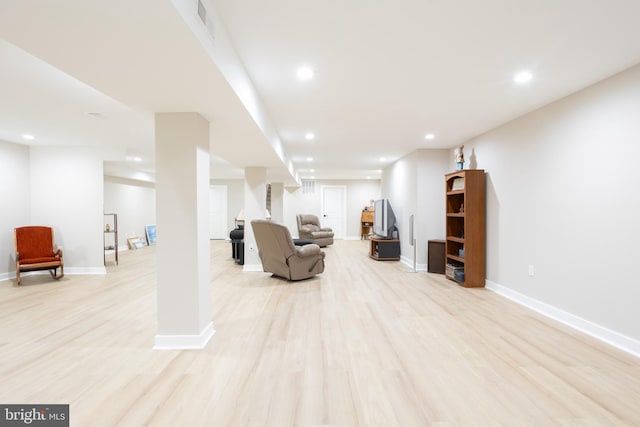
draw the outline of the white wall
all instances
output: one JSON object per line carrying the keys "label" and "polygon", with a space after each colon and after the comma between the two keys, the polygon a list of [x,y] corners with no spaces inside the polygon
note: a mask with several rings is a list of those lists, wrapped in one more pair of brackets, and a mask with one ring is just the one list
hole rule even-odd
{"label": "white wall", "polygon": [[103,160],[94,149],[79,147],[51,147],[31,146],[30,151],[30,178],[31,224],[51,225],[54,229],[56,244],[62,246],[66,273],[104,273],[103,248]]}
{"label": "white wall", "polygon": [[388,199],[396,217],[401,250],[401,256],[405,261],[412,262],[413,250],[410,244],[408,235],[409,231],[408,220],[412,213],[416,218],[422,214],[416,211],[418,190],[417,184],[417,170],[418,166],[417,157],[414,153],[399,160],[388,167],[383,172],[382,197]]}
{"label": "white wall", "polygon": [[445,184],[444,175],[456,169],[454,163],[449,163],[448,150],[417,150],[418,159],[417,184],[418,191],[416,212],[421,214],[415,216],[415,224],[417,243],[417,256],[418,262],[425,270],[427,266],[427,246],[428,240],[439,239],[445,239],[445,217],[446,213],[445,204]]}
{"label": "white wall", "polygon": [[244,179],[224,180],[216,179],[218,180],[210,180],[211,185],[227,185],[227,203],[228,211],[227,215],[228,227],[229,232],[235,228],[235,219],[240,211],[240,210],[244,208]]}
{"label": "white wall", "polygon": [[145,238],[145,225],[156,224],[156,215],[155,208],[156,204],[155,195],[155,185],[151,183],[108,176],[104,176],[104,213],[116,213],[118,216],[118,230],[119,246],[121,250],[127,250],[127,238],[136,236]]}
{"label": "white wall", "polygon": [[0,280],[4,280],[15,276],[14,228],[19,226],[30,225],[30,196],[29,173],[30,167],[28,146],[0,141],[0,195],[2,199],[0,211]]}
{"label": "white wall", "polygon": [[[125,250],[126,244],[126,238],[135,234],[144,238],[144,225],[156,224],[155,203],[155,184],[146,182],[126,179],[109,176],[104,177],[104,211],[118,213],[120,246]],[[226,185],[228,190],[228,230],[235,228],[235,217],[243,207],[244,201],[244,180],[218,180],[210,180],[210,185]]]}
{"label": "white wall", "polygon": [[409,215],[414,215],[414,235],[416,239],[416,263],[419,269],[426,269],[427,259],[427,241],[433,239],[444,239],[445,229],[445,221],[444,174],[454,169],[448,164],[449,158],[448,150],[434,150],[422,149],[415,151],[394,163],[383,171],[382,196],[388,199],[397,218],[401,248],[401,254],[403,261],[409,263],[413,263],[413,248],[410,241]]}
{"label": "white wall", "polygon": [[296,214],[314,214],[321,217],[321,189],[323,185],[337,185],[346,186],[346,230],[345,234],[347,239],[360,239],[361,231],[361,215],[362,209],[370,204],[370,200],[380,198],[380,180],[316,180],[314,193],[304,193],[302,187],[292,188],[285,188],[284,195],[284,209],[283,222],[289,229],[293,238],[298,238],[298,233],[296,219]]}
{"label": "white wall", "polygon": [[[640,280],[634,267],[640,258],[640,250],[637,243],[640,232],[640,191],[636,188],[640,182],[640,170],[635,164],[640,155],[640,65],[536,111],[465,143],[465,155],[487,171],[487,276],[489,283],[535,300],[636,340],[640,351],[640,325],[637,312],[640,299]],[[534,266],[534,277],[528,275],[529,265]]]}

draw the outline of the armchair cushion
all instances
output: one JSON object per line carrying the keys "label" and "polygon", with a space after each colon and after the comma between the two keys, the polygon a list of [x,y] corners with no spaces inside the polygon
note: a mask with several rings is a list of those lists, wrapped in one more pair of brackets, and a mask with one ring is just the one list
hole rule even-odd
{"label": "armchair cushion", "polygon": [[15,229],[15,236],[16,242],[19,242],[19,248],[16,248],[16,252],[18,252],[21,260],[33,259],[41,257],[54,257],[52,234],[52,230],[48,227],[30,226],[20,227]]}
{"label": "armchair cushion", "polygon": [[[16,275],[18,286],[20,283],[20,272],[26,271],[49,270],[52,277],[56,279],[61,279],[64,275],[64,265],[62,255],[62,250],[54,247],[53,230],[51,227],[39,226],[27,226],[14,228],[14,236],[16,263]],[[60,268],[60,275],[57,275],[57,268]]]}
{"label": "armchair cushion", "polygon": [[315,232],[320,231],[320,227],[317,226],[312,224],[306,224],[301,227],[301,230],[306,233],[311,233]]}
{"label": "armchair cushion", "polygon": [[300,246],[296,246],[296,249],[297,255],[304,257],[314,256],[319,254],[322,252],[321,251],[320,247],[316,244],[306,244],[308,245]]}

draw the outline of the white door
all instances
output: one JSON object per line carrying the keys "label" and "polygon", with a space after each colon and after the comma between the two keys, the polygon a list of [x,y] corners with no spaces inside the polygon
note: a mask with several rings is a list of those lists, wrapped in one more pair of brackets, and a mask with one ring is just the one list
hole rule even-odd
{"label": "white door", "polygon": [[228,230],[227,217],[227,185],[214,185],[210,186],[209,209],[210,218],[209,222],[210,226],[210,239],[226,239],[230,230]]}
{"label": "white door", "polygon": [[346,231],[346,215],[345,211],[346,207],[346,186],[322,186],[321,212],[321,216],[320,220],[323,227],[329,227],[333,229],[334,237],[338,239],[344,239]]}

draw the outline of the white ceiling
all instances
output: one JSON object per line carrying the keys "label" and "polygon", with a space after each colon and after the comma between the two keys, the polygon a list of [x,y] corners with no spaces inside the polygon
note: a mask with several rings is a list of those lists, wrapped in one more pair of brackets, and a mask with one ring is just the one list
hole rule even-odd
{"label": "white ceiling", "polygon": [[[153,173],[153,112],[196,110],[212,122],[213,177],[241,177],[244,166],[266,166],[271,180],[292,181],[287,159],[301,177],[332,179],[379,177],[383,167],[418,148],[450,148],[501,124],[634,65],[640,63],[640,3],[636,0],[539,0],[534,2],[517,0],[440,0],[368,1],[212,0],[203,2],[208,12],[220,16],[219,31],[226,31],[256,91],[285,154],[273,148],[273,135],[264,135],[262,123],[256,123],[231,85],[176,9],[177,3],[196,8],[194,0],[62,0],[50,3],[37,0],[0,0],[0,140],[23,143],[24,132],[37,136],[32,144],[91,145],[108,148],[111,157],[107,172],[127,175],[138,169]],[[313,67],[316,77],[303,83],[295,78],[296,67],[305,64]],[[535,76],[526,86],[514,85],[512,75],[526,68]],[[124,162],[126,156],[142,156],[141,163]],[[304,140],[308,131],[317,135],[314,141]],[[424,140],[425,133],[435,133],[435,140]]]}

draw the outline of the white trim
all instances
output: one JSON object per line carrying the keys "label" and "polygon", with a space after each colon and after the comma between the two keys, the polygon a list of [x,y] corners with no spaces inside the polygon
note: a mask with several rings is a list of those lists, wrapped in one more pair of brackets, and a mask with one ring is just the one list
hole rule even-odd
{"label": "white trim", "polygon": [[637,357],[640,357],[640,341],[634,339],[582,318],[525,295],[493,282],[486,280],[485,287],[490,290],[513,301],[529,308],[539,313],[564,324]]}
{"label": "white trim", "polygon": [[[412,269],[413,269],[413,259],[408,258],[405,256],[401,255],[401,257],[400,261],[407,266]],[[416,271],[426,271],[427,269],[427,264],[417,264],[416,262]]]}
{"label": "white trim", "polygon": [[[106,274],[106,267],[86,267],[81,268],[77,267],[66,267],[64,272],[65,276],[68,275],[101,275]],[[50,275],[49,270],[39,270],[35,271],[26,271],[21,273],[21,277],[25,277],[37,275]],[[10,280],[16,280],[16,274],[15,270],[10,272],[0,274],[0,282]]]}
{"label": "white trim", "polygon": [[215,333],[213,322],[209,322],[209,324],[204,328],[200,334],[196,335],[156,335],[155,338],[154,350],[177,350],[200,349],[204,348]]}
{"label": "white trim", "polygon": [[243,267],[243,272],[263,272],[263,269],[262,264],[244,264]]}
{"label": "white trim", "polygon": [[65,275],[69,274],[70,275],[99,275],[106,274],[106,269],[103,265],[102,267],[65,267]]}

